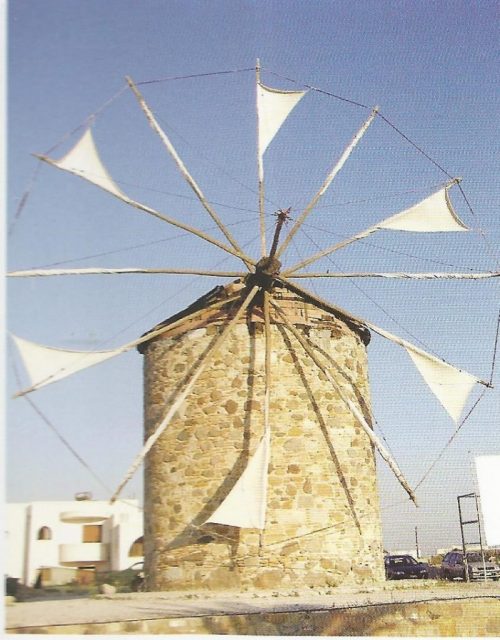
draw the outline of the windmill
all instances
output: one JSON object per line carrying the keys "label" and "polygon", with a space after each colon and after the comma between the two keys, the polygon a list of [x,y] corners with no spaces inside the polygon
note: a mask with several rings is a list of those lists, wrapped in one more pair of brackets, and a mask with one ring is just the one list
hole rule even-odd
{"label": "windmill", "polygon": [[[308,278],[486,279],[499,276],[498,272],[460,273],[303,272],[306,267],[378,232],[460,233],[468,230],[453,208],[449,191],[460,182],[454,177],[429,196],[352,236],[320,250],[294,264],[286,263],[286,250],[380,113],[373,108],[298,217],[291,222],[289,209],[279,209],[271,243],[266,236],[264,165],[265,153],[288,116],[308,91],[279,90],[262,84],[257,63],[257,156],[260,256],[249,256],[215,211],[133,81],[126,81],[149,123],[224,240],[132,198],[114,181],[99,157],[90,127],[74,147],[60,159],[38,156],[43,162],[88,181],[132,208],[181,229],[240,261],[240,271],[169,268],[136,268],[38,269],[10,272],[11,277],[148,273],[232,278],[234,282],[216,289],[134,341],[113,350],[83,353],[50,348],[14,337],[33,384],[19,392],[20,396],[137,347],[146,357],[146,436],[144,445],[112,497],[114,501],[140,465],[146,462],[146,566],[151,588],[219,588],[232,584],[251,588],[270,587],[300,579],[304,585],[316,586],[344,580],[347,575],[356,582],[382,578],[380,519],[376,488],[374,452],[378,451],[412,501],[417,497],[390,452],[373,430],[368,387],[365,349],[371,332],[403,348],[452,420],[458,422],[473,386],[490,384],[308,290],[296,281]],[[338,536],[325,543],[306,533],[336,520]]]}

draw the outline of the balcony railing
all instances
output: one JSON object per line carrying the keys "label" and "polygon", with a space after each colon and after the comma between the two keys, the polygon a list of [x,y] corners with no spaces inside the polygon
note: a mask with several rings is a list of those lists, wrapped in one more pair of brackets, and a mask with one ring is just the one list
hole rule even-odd
{"label": "balcony railing", "polygon": [[95,523],[104,521],[109,517],[109,513],[105,511],[105,509],[93,506],[91,509],[84,509],[76,511],[62,512],[59,517],[62,522],[71,523]]}
{"label": "balcony railing", "polygon": [[63,544],[59,545],[59,564],[69,566],[84,566],[87,564],[91,564],[107,562],[109,559],[109,544],[105,543],[81,543],[77,544]]}

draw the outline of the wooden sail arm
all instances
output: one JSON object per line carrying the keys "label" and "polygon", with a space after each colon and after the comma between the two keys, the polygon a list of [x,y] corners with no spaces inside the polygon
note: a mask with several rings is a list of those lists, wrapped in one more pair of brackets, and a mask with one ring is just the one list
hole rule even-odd
{"label": "wooden sail arm", "polygon": [[261,70],[260,59],[257,59],[256,64],[256,116],[257,130],[256,134],[257,140],[257,160],[258,182],[259,214],[259,222],[261,249],[261,258],[267,255],[266,240],[265,211],[265,192],[264,181],[263,154],[260,145],[260,125],[259,102],[258,94],[260,82],[260,74]]}
{"label": "wooden sail arm", "polygon": [[486,272],[474,273],[470,272],[462,273],[440,272],[423,272],[419,273],[411,272],[354,272],[350,273],[336,272],[328,272],[292,273],[285,272],[282,276],[292,279],[317,278],[377,278],[400,279],[427,280],[458,280],[462,279],[467,280],[474,280],[495,278],[500,276],[500,272]]}
{"label": "wooden sail arm", "polygon": [[283,272],[283,276],[287,277],[293,274],[297,271],[336,251],[345,247],[359,240],[367,237],[378,230],[378,226],[372,226],[350,238],[341,241],[330,246],[325,249],[318,252],[287,269]]}
{"label": "wooden sail arm", "polygon": [[[286,277],[326,256],[355,242],[363,239],[383,228],[404,231],[435,232],[440,231],[463,231],[468,229],[457,216],[449,199],[448,190],[455,184],[459,183],[460,178],[454,178],[436,192],[410,208],[381,221],[354,235],[330,246],[320,251],[285,270],[282,274]],[[429,207],[433,213],[433,220],[429,220]]]}
{"label": "wooden sail arm", "polygon": [[138,210],[145,212],[171,225],[184,230],[218,247],[224,251],[250,264],[255,264],[252,260],[248,258],[235,249],[228,246],[204,232],[192,226],[179,221],[135,200],[134,200],[123,194],[108,189],[98,184],[90,177],[85,176],[81,173],[77,171],[71,171],[67,169],[59,167],[58,163],[45,155],[34,154],[35,157],[55,167],[64,171],[68,171],[79,177],[88,181],[109,193],[110,193],[123,202]]}
{"label": "wooden sail arm", "polygon": [[136,98],[151,127],[158,135],[169,153],[173,159],[180,172],[205,209],[217,225],[226,238],[232,246],[244,259],[247,269],[252,262],[244,253],[228,229],[222,222],[217,214],[206,198],[201,189],[186,167],[170,140],[157,121],[155,117],[138,88],[130,77],[126,77],[126,81]]}
{"label": "wooden sail arm", "polygon": [[[140,345],[169,332],[184,324],[197,319],[203,316],[207,319],[221,307],[239,299],[240,295],[238,294],[224,299],[194,312],[166,325],[160,327],[136,339],[117,348],[109,357],[113,357],[127,352]],[[12,398],[20,397],[30,393],[45,385],[83,370],[99,363],[93,361],[89,364],[81,366],[77,369],[69,372],[64,376],[59,375],[65,371],[60,368],[45,378],[37,381],[29,387],[17,392]],[[95,354],[97,352],[74,352],[76,360],[80,355],[82,360],[87,356]]]}
{"label": "wooden sail arm", "polygon": [[133,274],[149,274],[172,275],[195,275],[215,277],[244,277],[249,274],[243,272],[227,271],[209,271],[193,269],[167,268],[105,268],[94,267],[90,268],[45,269],[37,269],[13,271],[6,274],[9,277],[43,277],[73,275],[110,275]]}
{"label": "wooden sail arm", "polygon": [[[272,377],[271,355],[272,351],[272,337],[270,317],[270,295],[268,291],[264,291],[264,319],[265,341],[265,378],[264,401],[264,437],[270,439],[271,435],[270,428],[270,400]],[[259,538],[259,549],[262,549],[263,543],[262,532]],[[265,510],[262,519],[265,525]],[[266,480],[266,488],[267,486],[267,478]]]}
{"label": "wooden sail arm", "polygon": [[375,118],[378,112],[378,107],[374,107],[371,112],[370,115],[350,142],[345,149],[337,162],[328,175],[320,188],[299,217],[282,244],[278,249],[276,256],[278,258],[281,256],[294,236],[300,228],[307,217],[327,190],[333,180],[340,171],[351,154]]}
{"label": "wooden sail arm", "polygon": [[[443,359],[432,355],[417,347],[411,343],[359,317],[336,305],[332,304],[320,297],[315,295],[308,290],[292,282],[288,279],[280,276],[278,280],[287,288],[291,291],[300,295],[308,299],[322,307],[326,310],[362,327],[366,327],[381,336],[405,348],[419,352],[425,356],[452,367],[452,366]],[[476,377],[476,381],[484,386],[491,387],[490,383]]]}
{"label": "wooden sail arm", "polygon": [[415,494],[404,477],[396,462],[375,434],[365,418],[361,410],[344,392],[341,387],[333,377],[328,369],[321,361],[316,354],[312,347],[314,346],[311,340],[304,337],[293,325],[288,319],[282,308],[275,300],[271,300],[271,303],[282,319],[285,325],[299,342],[305,351],[326,377],[333,387],[338,395],[354,416],[382,457],[386,462],[402,486],[416,506],[418,506]]}
{"label": "wooden sail arm", "polygon": [[222,344],[226,339],[234,327],[239,321],[245,311],[255,296],[260,287],[254,285],[239,308],[234,317],[230,320],[221,333],[212,343],[207,351],[203,356],[201,361],[197,369],[187,382],[183,389],[173,401],[170,407],[162,420],[155,430],[146,441],[143,447],[132,463],[122,481],[111,498],[109,503],[114,503],[125,486],[134,474],[137,469],[141,464],[147,454],[165,430],[171,421],[173,417],[191,391],[195,384],[210,362],[210,357]]}

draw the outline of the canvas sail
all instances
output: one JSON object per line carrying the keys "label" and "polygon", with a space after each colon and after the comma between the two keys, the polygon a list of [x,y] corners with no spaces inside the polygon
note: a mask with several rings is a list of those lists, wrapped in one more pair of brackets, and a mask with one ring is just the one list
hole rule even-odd
{"label": "canvas sail", "polygon": [[448,195],[448,186],[444,188],[409,208],[382,221],[375,226],[379,229],[385,229],[418,232],[436,232],[467,231],[468,229],[465,224],[461,221],[454,210]]}
{"label": "canvas sail", "polygon": [[403,347],[410,357],[419,372],[430,389],[453,420],[458,422],[471,391],[476,383],[487,384],[473,375],[446,362],[414,345],[406,340],[387,331],[367,321],[362,321],[366,326],[387,339]]}
{"label": "canvas sail", "polygon": [[59,168],[84,178],[89,181],[121,198],[126,197],[113,180],[102,162],[100,158],[90,129],[88,129],[73,148],[62,158],[58,161],[52,161],[52,163]]}
{"label": "canvas sail", "polygon": [[121,353],[123,349],[90,352],[66,350],[44,346],[12,335],[13,340],[18,350],[31,382],[32,390],[37,389],[50,383],[55,382],[86,368],[102,362]]}
{"label": "canvas sail", "polygon": [[257,103],[259,123],[259,137],[258,141],[259,149],[259,155],[262,157],[268,146],[292,110],[306,93],[306,91],[285,91],[274,89],[258,83],[257,94]]}
{"label": "canvas sail", "polygon": [[458,422],[470,393],[475,384],[479,382],[477,378],[466,372],[438,359],[415,347],[404,346],[406,350],[425,381],[439,401],[454,421]]}
{"label": "canvas sail", "polygon": [[264,529],[265,523],[267,496],[268,470],[270,455],[270,431],[267,430],[244,471],[225,499],[206,521],[212,523],[223,524],[243,528],[251,528]]}

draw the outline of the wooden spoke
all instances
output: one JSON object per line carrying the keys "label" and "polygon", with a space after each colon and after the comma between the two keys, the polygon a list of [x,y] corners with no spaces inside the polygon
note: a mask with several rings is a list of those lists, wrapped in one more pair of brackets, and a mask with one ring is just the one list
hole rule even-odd
{"label": "wooden spoke", "polygon": [[173,159],[182,175],[206,210],[232,246],[240,255],[245,257],[244,261],[247,267],[252,263],[250,259],[244,253],[230,232],[220,219],[204,195],[201,189],[184,164],[170,140],[159,124],[144,98],[131,78],[127,76],[126,81],[133,92],[152,129],[157,133],[164,145]]}
{"label": "wooden spoke", "polygon": [[315,195],[302,213],[278,250],[276,257],[279,258],[282,254],[307,217],[327,190],[333,180],[342,168],[349,157],[359,142],[378,113],[378,107],[375,107],[368,118],[347,146],[339,159],[330,172],[319,190]]}
{"label": "wooden spoke", "polygon": [[337,394],[355,417],[368,436],[373,445],[375,446],[413,502],[417,505],[416,497],[413,491],[404,477],[396,462],[375,434],[365,418],[359,407],[345,394],[340,386],[333,377],[328,369],[321,361],[316,354],[312,347],[315,346],[309,338],[307,339],[290,323],[286,315],[280,306],[274,299],[270,301],[279,314],[286,326],[300,343],[306,352],[317,366],[324,374],[335,390]]}
{"label": "wooden spoke", "polygon": [[[265,378],[264,401],[264,437],[269,441],[271,436],[270,419],[270,395],[272,376],[271,358],[272,348],[272,338],[270,316],[270,307],[269,302],[270,294],[264,290],[263,295],[264,304],[263,309],[264,313],[265,345]],[[259,551],[261,551],[263,546],[263,531],[261,530],[259,534]]]}
{"label": "wooden spoke", "polygon": [[259,59],[257,59],[256,68],[256,108],[257,130],[257,157],[258,179],[259,211],[259,218],[261,245],[261,257],[263,257],[267,254],[266,243],[265,210],[264,212],[264,182],[263,159],[260,147],[260,120],[258,100],[258,94],[260,82],[260,72],[261,68]]}
{"label": "wooden spoke", "polygon": [[191,391],[197,381],[208,365],[211,356],[221,345],[238,322],[257,292],[259,287],[255,285],[246,297],[242,304],[235,315],[226,326],[222,332],[210,346],[208,350],[203,356],[202,360],[197,369],[188,381],[182,392],[177,396],[153,434],[147,439],[143,447],[128,470],[124,478],[111,498],[110,503],[115,502],[120,493],[138,468],[149,451],[167,427],[174,415]]}
{"label": "wooden spoke", "polygon": [[10,272],[6,274],[9,277],[34,277],[41,276],[45,277],[52,276],[79,275],[110,275],[133,274],[150,274],[173,275],[194,275],[220,277],[245,277],[248,273],[228,271],[206,271],[193,269],[159,268],[98,268],[42,269],[23,270]]}
{"label": "wooden spoke", "polygon": [[[233,248],[229,247],[215,238],[204,232],[190,225],[181,222],[156,210],[130,198],[120,193],[112,192],[99,185],[90,177],[83,176],[80,172],[70,171],[69,172],[94,184],[108,193],[110,193],[115,197],[134,208],[149,214],[171,225],[184,230],[218,247],[224,251],[239,258],[244,262],[253,265],[254,261]],[[64,171],[69,171],[66,169],[61,169],[56,162],[46,156],[34,154],[39,159],[55,167]]]}
{"label": "wooden spoke", "polygon": [[428,280],[464,279],[472,280],[485,279],[499,277],[500,272],[466,273],[449,273],[445,272],[415,273],[396,272],[392,273],[370,272],[355,272],[351,273],[333,272],[319,273],[315,271],[310,273],[292,273],[283,276],[293,279],[302,278],[381,278],[404,279]]}
{"label": "wooden spoke", "polygon": [[[396,216],[383,220],[372,226],[358,233],[351,238],[347,238],[324,249],[294,265],[283,272],[284,277],[288,276],[302,268],[311,264],[322,258],[357,241],[365,238],[379,230],[386,228],[383,226],[393,219],[403,214],[396,214]],[[457,178],[449,182],[445,187],[446,190],[450,188],[454,184],[455,184],[461,180]],[[449,210],[451,207],[451,203],[449,203],[448,196],[445,195]],[[455,221],[458,220],[455,213],[452,211]]]}
{"label": "wooden spoke", "polygon": [[[430,358],[452,366],[443,359],[432,355],[417,347],[411,343],[349,312],[342,308],[332,304],[307,290],[295,284],[284,278],[279,278],[280,282],[291,291],[307,298],[334,314],[341,316],[349,322],[353,322],[361,326],[368,328],[379,335],[407,349],[414,351],[418,351]],[[476,378],[478,383],[488,387],[491,386],[489,382]]]}
{"label": "wooden spoke", "polygon": [[378,230],[378,226],[373,226],[359,233],[352,237],[331,245],[325,249],[320,251],[306,259],[303,260],[283,272],[284,277],[287,277],[299,270],[315,262],[321,258],[330,254],[353,243],[358,240],[365,238]]}
{"label": "wooden spoke", "polygon": [[[116,349],[114,355],[109,357],[113,357],[129,351],[143,343],[169,332],[186,323],[194,321],[201,316],[210,317],[210,314],[217,311],[219,308],[240,298],[240,295],[234,295],[211,305],[198,310],[179,319],[155,330],[151,331],[137,339],[130,342]],[[13,398],[21,397],[36,390],[43,385],[49,384],[52,378],[53,378],[62,371],[58,370],[48,377],[25,389],[20,391],[13,395]],[[88,367],[93,366],[98,363],[91,363]],[[82,359],[86,354],[82,351]],[[84,369],[81,367],[76,373]],[[91,354],[96,352],[88,352]]]}

